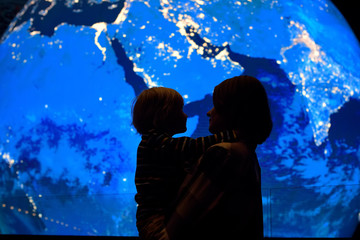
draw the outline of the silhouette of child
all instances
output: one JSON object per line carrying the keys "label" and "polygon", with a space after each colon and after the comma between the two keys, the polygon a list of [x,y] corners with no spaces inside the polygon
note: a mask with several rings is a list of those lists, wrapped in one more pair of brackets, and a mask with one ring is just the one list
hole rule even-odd
{"label": "silhouette of child", "polygon": [[138,147],[137,154],[137,165],[135,177],[135,181],[137,192],[135,199],[138,205],[136,216],[137,220],[136,224],[138,229],[140,238],[144,240],[153,239],[159,240],[168,238],[165,228],[166,222],[170,214],[168,211],[175,198],[179,188],[190,168],[195,162],[211,145],[222,142],[233,142],[237,140],[236,132],[229,130],[205,137],[196,138],[196,139],[185,137],[173,138],[174,134],[185,132],[186,128],[187,115],[183,111],[184,100],[179,93],[173,89],[162,87],[155,87],[143,91],[135,100],[132,111],[133,123],[138,133],[142,135],[142,139]]}

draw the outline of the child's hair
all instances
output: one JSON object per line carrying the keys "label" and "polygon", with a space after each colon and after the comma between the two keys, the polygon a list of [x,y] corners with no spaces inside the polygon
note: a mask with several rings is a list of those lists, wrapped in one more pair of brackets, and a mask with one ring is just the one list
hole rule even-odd
{"label": "child's hair", "polygon": [[154,87],[149,89],[144,90],[138,95],[134,101],[132,109],[132,124],[136,129],[139,134],[143,134],[147,132],[152,129],[163,130],[167,130],[169,122],[169,118],[172,117],[172,114],[181,109],[184,104],[182,96],[176,91],[170,88],[160,87]]}

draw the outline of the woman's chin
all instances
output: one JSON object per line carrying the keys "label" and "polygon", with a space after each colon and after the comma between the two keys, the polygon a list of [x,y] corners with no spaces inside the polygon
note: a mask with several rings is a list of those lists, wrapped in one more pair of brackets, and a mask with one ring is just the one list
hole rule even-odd
{"label": "woman's chin", "polygon": [[213,131],[215,130],[209,127],[209,132],[213,134],[217,133],[215,132],[217,131]]}

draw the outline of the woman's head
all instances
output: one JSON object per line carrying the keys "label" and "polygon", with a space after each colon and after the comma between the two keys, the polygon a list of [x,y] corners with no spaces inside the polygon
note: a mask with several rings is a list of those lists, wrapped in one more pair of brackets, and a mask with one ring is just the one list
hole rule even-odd
{"label": "woman's head", "polygon": [[180,133],[186,131],[186,122],[187,116],[183,112],[183,106],[184,104],[182,96],[176,91],[172,89],[163,87],[155,87],[142,91],[137,97],[134,102],[132,110],[132,123],[139,133],[142,134],[147,133],[149,130],[154,129],[164,131],[170,134]]}
{"label": "woman's head", "polygon": [[214,108],[208,112],[210,119],[210,124],[209,128],[210,132],[215,132],[227,129],[235,129],[239,130],[241,137],[249,141],[259,144],[263,143],[268,137],[272,129],[272,121],[266,92],[263,86],[259,80],[253,77],[247,76],[238,76],[225,80],[214,88],[213,99]]}

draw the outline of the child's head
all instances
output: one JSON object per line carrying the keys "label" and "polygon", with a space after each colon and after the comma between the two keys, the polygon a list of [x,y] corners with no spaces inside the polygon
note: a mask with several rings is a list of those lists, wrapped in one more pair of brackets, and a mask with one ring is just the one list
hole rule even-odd
{"label": "child's head", "polygon": [[186,122],[187,116],[183,112],[183,106],[184,104],[182,96],[176,91],[172,89],[163,87],[152,87],[154,88],[147,89],[141,92],[134,101],[132,112],[132,123],[140,135],[146,133],[150,130],[153,129],[164,131],[170,134],[180,133],[186,131]]}

